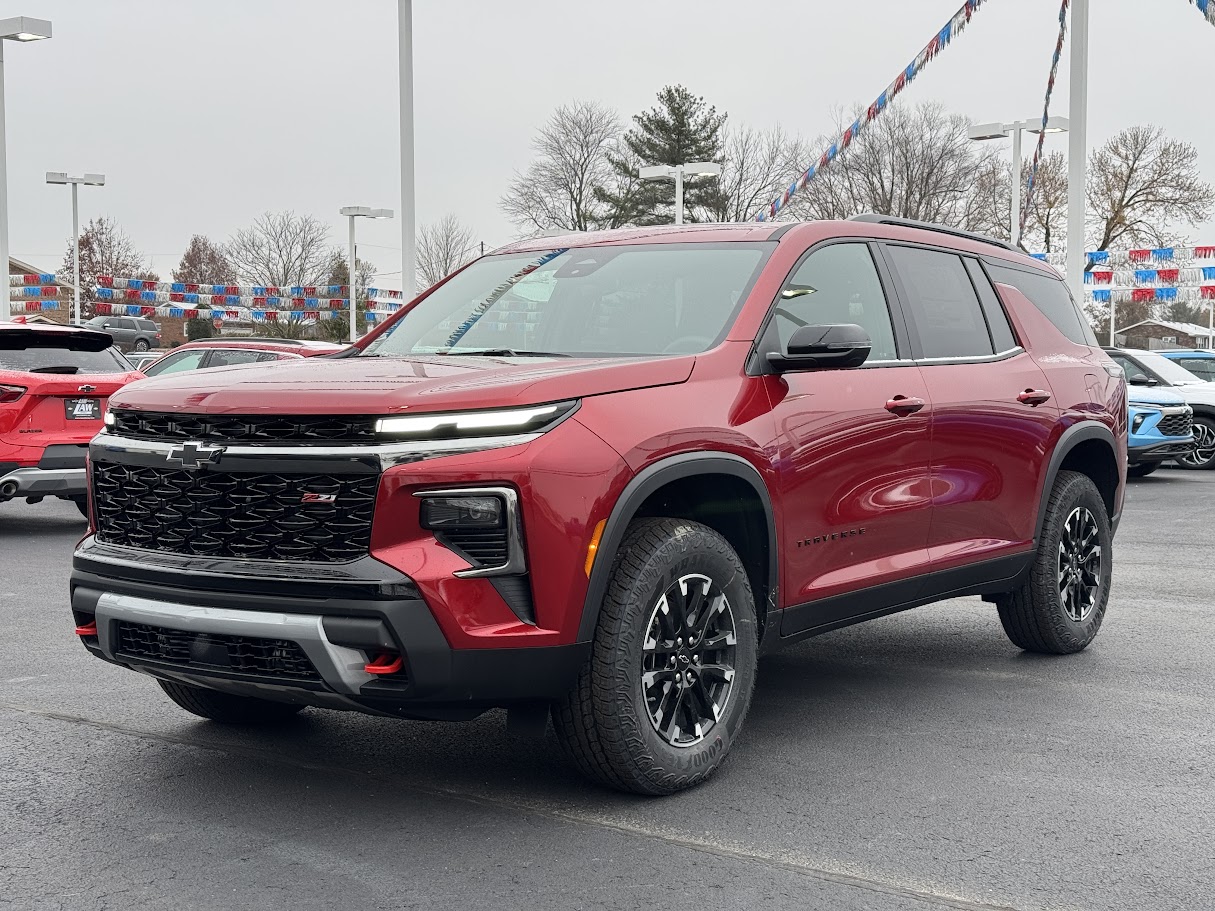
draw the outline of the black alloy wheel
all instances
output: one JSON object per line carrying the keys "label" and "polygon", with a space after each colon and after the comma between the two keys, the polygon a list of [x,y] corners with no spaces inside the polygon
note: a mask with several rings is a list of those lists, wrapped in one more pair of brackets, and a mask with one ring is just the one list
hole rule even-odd
{"label": "black alloy wheel", "polygon": [[1102,553],[1099,528],[1095,517],[1089,509],[1078,505],[1071,513],[1065,523],[1059,544],[1058,565],[1058,582],[1060,598],[1070,620],[1079,623],[1087,620],[1096,606],[1101,587]]}

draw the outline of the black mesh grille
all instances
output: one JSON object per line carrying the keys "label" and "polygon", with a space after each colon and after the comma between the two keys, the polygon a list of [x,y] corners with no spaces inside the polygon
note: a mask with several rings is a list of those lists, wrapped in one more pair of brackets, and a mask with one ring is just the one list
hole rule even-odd
{"label": "black mesh grille", "polygon": [[[252,474],[181,470],[97,462],[93,466],[93,486],[99,541],[112,544],[198,556],[333,563],[350,561],[368,553],[378,475]],[[301,502],[306,493],[334,497],[333,502]]]}
{"label": "black mesh grille", "polygon": [[375,426],[376,418],[365,416],[243,416],[200,414],[182,414],[118,410],[113,412],[114,418],[113,433],[130,438],[164,440],[196,440],[217,442],[272,443],[290,441],[338,443],[367,443],[376,441]]}
{"label": "black mesh grille", "polygon": [[1166,436],[1189,436],[1192,432],[1192,414],[1182,414],[1166,415],[1162,417],[1157,426],[1159,433]]}
{"label": "black mesh grille", "polygon": [[121,657],[150,660],[203,670],[216,670],[290,680],[320,681],[321,677],[299,645],[292,641],[194,632],[120,621],[118,625],[118,643],[117,654]]}
{"label": "black mesh grille", "polygon": [[456,548],[468,557],[478,566],[487,567],[499,566],[507,562],[508,550],[508,537],[506,529],[475,529],[445,530],[438,536],[439,540]]}

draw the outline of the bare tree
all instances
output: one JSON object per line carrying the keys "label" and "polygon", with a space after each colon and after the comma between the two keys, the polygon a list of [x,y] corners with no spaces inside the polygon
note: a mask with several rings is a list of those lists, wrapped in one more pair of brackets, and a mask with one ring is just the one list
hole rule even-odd
{"label": "bare tree", "polygon": [[[369,304],[367,290],[375,280],[377,273],[375,264],[360,257],[356,259],[355,303],[357,310],[357,330],[361,333],[366,330],[366,314]],[[318,321],[315,331],[316,336],[327,341],[342,342],[349,341],[349,322],[348,313],[343,313],[339,319],[326,319]],[[331,262],[327,284],[334,285],[349,286],[348,252],[340,248],[334,248],[331,253]]]}
{"label": "bare tree", "polygon": [[723,169],[719,179],[720,193],[717,204],[708,213],[709,219],[722,222],[742,222],[753,218],[757,212],[783,191],[809,155],[808,145],[801,138],[790,136],[779,126],[767,131],[760,131],[749,127],[727,128],[723,150]]}
{"label": "bare tree", "polygon": [[[81,319],[88,319],[94,315],[93,306],[98,298],[95,292],[98,275],[104,275],[131,278],[159,279],[157,275],[146,268],[144,256],[114,220],[103,216],[89,221],[82,232],[79,241]],[[58,275],[60,281],[70,285],[73,275],[73,247],[70,238]]]}
{"label": "bare tree", "polygon": [[979,149],[968,137],[968,121],[962,116],[948,114],[940,104],[926,103],[913,108],[893,108],[863,131],[830,167],[818,174],[786,210],[792,218],[843,218],[866,211],[974,229],[989,221],[975,201],[976,187],[998,152]]}
{"label": "bare tree", "polygon": [[418,269],[418,291],[424,290],[434,285],[473,259],[476,254],[476,244],[474,232],[462,223],[454,214],[448,214],[435,223],[422,226],[418,233],[417,255]]}
{"label": "bare tree", "polygon": [[1028,179],[1032,162],[1025,163],[1022,176],[1023,200],[1027,200],[1028,214],[1025,223],[1023,245],[1038,252],[1052,253],[1061,248],[1066,239],[1068,210],[1068,167],[1065,155],[1060,152],[1053,152],[1041,159],[1034,183],[1032,197],[1026,197]]}
{"label": "bare tree", "polygon": [[264,213],[249,227],[241,230],[232,236],[223,251],[229,260],[236,279],[245,283],[277,286],[308,285],[321,284],[328,274],[331,251],[328,241],[328,228],[314,217],[287,212]]}
{"label": "bare tree", "polygon": [[531,143],[537,156],[524,173],[517,172],[507,192],[500,200],[499,206],[511,221],[529,234],[557,229],[584,231],[602,228],[610,219],[609,207],[596,198],[594,187],[610,182],[612,169],[607,156],[622,134],[622,127],[617,112],[599,103],[580,101],[558,107]]}
{"label": "bare tree", "polygon": [[232,278],[231,266],[221,246],[202,235],[194,235],[179,263],[172,273],[173,281],[193,283],[228,283]]}
{"label": "bare tree", "polygon": [[1088,184],[1086,188],[1089,216],[1088,232],[1095,249],[1104,250],[1117,246],[1140,245],[1162,246],[1178,238],[1172,230],[1178,223],[1192,227],[1209,220],[1215,205],[1215,190],[1200,178],[1196,149],[1191,145],[1167,137],[1162,129],[1154,126],[1137,126],[1123,130],[1090,155]]}

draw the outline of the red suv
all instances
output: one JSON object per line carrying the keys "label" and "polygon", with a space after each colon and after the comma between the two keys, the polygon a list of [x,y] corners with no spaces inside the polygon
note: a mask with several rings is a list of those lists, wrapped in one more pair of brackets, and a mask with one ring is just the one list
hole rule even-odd
{"label": "red suv", "polygon": [[115,350],[110,334],[83,328],[41,324],[0,322],[0,503],[21,497],[34,504],[47,496],[74,500],[86,514],[86,457],[88,441],[101,430],[108,397],[120,387],[142,376]]}
{"label": "red suv", "polygon": [[635,793],[667,793],[701,782],[718,768],[741,729],[754,690],[758,655],[778,645],[945,598],[976,594],[993,603],[1010,640],[1024,650],[1060,654],[1083,650],[1097,633],[1106,609],[1126,471],[1127,396],[1121,372],[1101,350],[1056,272],[1002,243],[942,228],[869,216],[850,221],[640,229],[525,241],[478,260],[419,298],[352,349],[322,361],[228,368],[143,382],[117,394],[91,451],[93,527],[76,552],[70,598],[79,637],[97,657],[152,675],[182,708],[219,722],[272,722],[311,705],[411,718],[464,719],[504,706],[512,728],[542,732],[548,712],[571,761],[594,780]]}

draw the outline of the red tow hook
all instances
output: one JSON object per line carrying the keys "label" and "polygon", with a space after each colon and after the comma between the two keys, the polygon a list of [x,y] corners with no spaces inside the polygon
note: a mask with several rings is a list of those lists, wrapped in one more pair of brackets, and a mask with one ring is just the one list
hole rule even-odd
{"label": "red tow hook", "polygon": [[403,658],[399,655],[394,655],[390,653],[381,653],[372,661],[364,666],[364,671],[370,674],[382,676],[395,674],[403,670]]}
{"label": "red tow hook", "polygon": [[94,637],[98,636],[98,631],[95,619],[94,620],[83,626],[76,627],[75,632],[77,636],[84,637]]}

